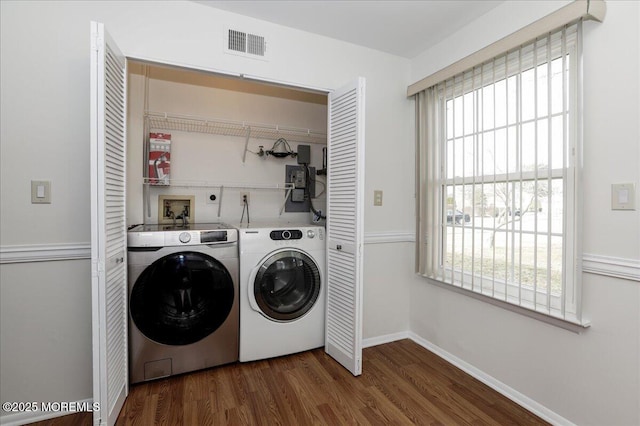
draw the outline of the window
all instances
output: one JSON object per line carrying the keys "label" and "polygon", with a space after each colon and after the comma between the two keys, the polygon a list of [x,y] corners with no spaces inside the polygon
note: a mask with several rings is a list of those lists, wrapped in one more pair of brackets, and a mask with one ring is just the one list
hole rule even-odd
{"label": "window", "polygon": [[577,274],[579,246],[577,207],[579,199],[580,147],[580,22],[546,35],[418,93],[419,207],[417,260],[419,272],[428,278],[575,323],[580,323],[580,291]]}

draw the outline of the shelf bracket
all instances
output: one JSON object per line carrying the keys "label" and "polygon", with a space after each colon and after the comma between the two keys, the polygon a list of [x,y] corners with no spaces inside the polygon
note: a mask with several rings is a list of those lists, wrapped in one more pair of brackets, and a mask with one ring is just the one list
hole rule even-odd
{"label": "shelf bracket", "polygon": [[[145,183],[143,187],[144,189],[144,195],[143,195],[145,202],[144,204],[146,204],[144,209],[146,214],[147,219],[151,219],[150,195],[150,185],[147,181],[147,183]],[[145,224],[148,221],[144,220]]]}
{"label": "shelf bracket", "polygon": [[224,186],[220,186],[220,190],[218,204],[218,214],[217,212],[218,219],[221,215],[221,210],[223,195],[224,190]]}
{"label": "shelf bracket", "polygon": [[286,192],[285,194],[284,201],[281,207],[279,215],[281,216],[283,213],[285,209],[287,200],[288,200],[290,195],[293,188],[294,187],[289,187]]}
{"label": "shelf bracket", "polygon": [[249,126],[248,125],[246,129],[245,144],[244,151],[242,161],[244,165],[245,162],[248,149],[248,145],[250,137],[251,131],[251,127]]}

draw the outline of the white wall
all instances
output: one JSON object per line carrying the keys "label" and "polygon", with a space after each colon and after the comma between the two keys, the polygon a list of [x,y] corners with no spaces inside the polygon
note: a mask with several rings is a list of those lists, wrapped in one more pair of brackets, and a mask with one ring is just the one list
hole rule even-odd
{"label": "white wall", "polygon": [[[366,232],[413,230],[413,103],[405,97],[410,65],[406,59],[209,8],[192,2],[140,1],[116,2],[86,1],[4,1],[0,2],[1,153],[0,158],[1,211],[0,220],[2,253],[24,248],[27,254],[43,243],[57,254],[65,244],[79,244],[85,252],[83,260],[2,265],[2,302],[0,392],[3,401],[35,400],[70,401],[92,397],[89,365],[91,361],[90,317],[90,278],[87,248],[90,236],[89,193],[89,20],[101,20],[126,55],[188,66],[241,73],[307,86],[335,89],[359,76],[366,77]],[[385,300],[389,283],[385,277],[393,276],[396,283],[409,282],[413,275],[404,263],[386,263],[388,255],[397,256],[396,243],[371,249],[365,272],[365,337],[407,330],[409,301],[405,283],[404,295]],[[258,61],[222,53],[223,30],[228,24],[267,36],[271,61]],[[30,205],[29,180],[52,180],[52,205]],[[42,303],[36,310],[26,309],[34,285],[41,301],[54,300],[59,303]],[[372,208],[372,190],[383,189],[385,206]],[[49,330],[75,330],[79,331],[52,343]],[[412,258],[411,244],[404,244],[403,255]],[[42,354],[46,354],[49,368],[41,368]],[[368,306],[382,306],[386,309],[372,311]],[[20,340],[29,338],[27,347]],[[66,275],[57,275],[61,267]]]}
{"label": "white wall", "polygon": [[[570,422],[587,425],[640,425],[640,282],[584,273],[582,278],[584,291],[583,304],[585,316],[592,321],[592,327],[581,334],[575,334],[423,282],[414,283],[411,288],[411,330],[423,338],[544,406]],[[618,261],[635,266],[636,276],[640,258],[640,210],[623,212],[610,210],[610,184],[635,182],[640,188],[640,66],[640,2],[607,1],[607,15],[603,24],[584,23],[584,222],[582,232],[585,255],[611,257],[609,268],[614,270]],[[531,1],[505,3],[413,61],[412,78],[417,80],[543,16],[564,3]]]}
{"label": "white wall", "polygon": [[[141,66],[131,65],[129,78],[128,109],[127,218],[127,224],[157,223],[158,209],[157,204],[158,196],[173,194],[196,197],[191,221],[236,223],[240,221],[243,208],[240,203],[240,191],[249,192],[251,221],[284,221],[309,224],[312,213],[285,213],[279,215],[286,191],[274,189],[255,189],[267,185],[284,185],[286,165],[298,165],[295,158],[258,157],[250,152],[258,152],[260,144],[267,150],[273,146],[275,139],[250,138],[246,158],[243,163],[245,136],[228,136],[180,131],[168,131],[172,135],[171,158],[171,178],[179,184],[169,187],[150,187],[149,212],[144,212],[142,171],[143,135],[142,120],[144,105],[144,78]],[[215,87],[215,82],[225,83],[211,76],[199,75],[195,79],[192,72],[152,68],[148,83],[148,107],[150,111],[193,116],[309,129],[313,131],[327,132],[327,105],[260,94],[234,90],[229,83],[227,88]],[[322,168],[322,149],[327,144],[308,144],[311,148],[311,167]],[[313,200],[315,208],[325,211],[325,194]],[[211,187],[180,186],[180,182],[206,182]],[[318,194],[324,189],[325,177],[317,176],[316,190]],[[211,204],[207,197],[212,194],[217,195],[217,203]],[[220,188],[215,185],[226,185],[220,205]],[[297,151],[298,142],[289,141],[292,150]],[[230,185],[245,185],[250,188],[235,188]]]}

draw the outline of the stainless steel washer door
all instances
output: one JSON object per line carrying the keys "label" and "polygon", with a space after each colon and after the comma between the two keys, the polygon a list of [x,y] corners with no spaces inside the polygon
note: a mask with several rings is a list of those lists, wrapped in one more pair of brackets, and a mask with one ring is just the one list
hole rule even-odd
{"label": "stainless steel washer door", "polygon": [[316,263],[303,252],[291,249],[275,253],[263,262],[256,275],[254,283],[254,296],[259,307],[266,316],[277,321],[291,321],[303,316],[313,307],[319,296],[321,283],[319,269]]}
{"label": "stainless steel washer door", "polygon": [[185,345],[197,342],[208,336],[221,326],[227,318],[233,306],[235,294],[232,277],[224,266],[217,260],[203,253],[193,252],[179,252],[162,257],[146,268],[135,282],[130,298],[130,314],[135,325],[146,337],[156,342],[168,345]]}

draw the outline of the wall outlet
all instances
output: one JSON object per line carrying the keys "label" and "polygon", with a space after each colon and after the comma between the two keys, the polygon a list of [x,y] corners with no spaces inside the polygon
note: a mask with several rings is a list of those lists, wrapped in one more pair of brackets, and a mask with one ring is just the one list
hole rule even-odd
{"label": "wall outlet", "polygon": [[611,187],[612,197],[612,201],[611,206],[612,210],[636,210],[635,195],[636,191],[634,183],[627,183],[625,184],[612,184]]}
{"label": "wall outlet", "polygon": [[51,181],[31,181],[31,202],[34,204],[51,204]]}
{"label": "wall outlet", "polygon": [[240,194],[240,205],[243,206],[245,205],[245,198],[246,196],[246,201],[249,206],[250,204],[250,192],[246,191],[241,191]]}
{"label": "wall outlet", "polygon": [[373,205],[376,206],[382,206],[383,202],[383,191],[381,190],[374,190],[374,200]]}

